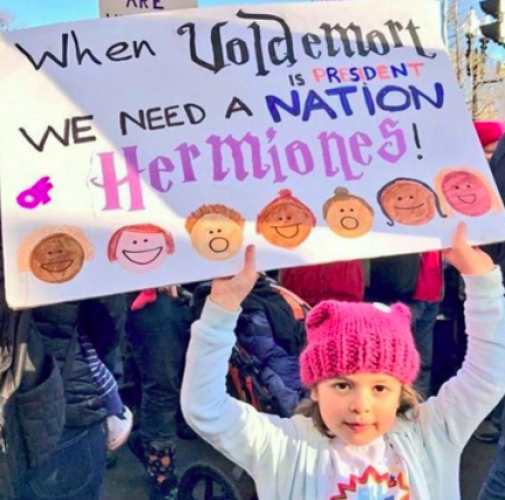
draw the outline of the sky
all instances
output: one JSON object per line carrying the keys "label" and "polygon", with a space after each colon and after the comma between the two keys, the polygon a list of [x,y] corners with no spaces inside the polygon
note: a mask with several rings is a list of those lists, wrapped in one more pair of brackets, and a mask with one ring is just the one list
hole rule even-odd
{"label": "sky", "polygon": [[[9,11],[14,17],[14,27],[25,28],[49,24],[59,22],[98,18],[98,4],[99,0],[0,0],[0,10]],[[245,3],[249,4],[256,3],[273,3],[280,2],[283,0],[200,0],[198,5],[203,6]],[[468,10],[472,5],[480,12],[478,0],[459,0],[459,4],[462,11]]]}

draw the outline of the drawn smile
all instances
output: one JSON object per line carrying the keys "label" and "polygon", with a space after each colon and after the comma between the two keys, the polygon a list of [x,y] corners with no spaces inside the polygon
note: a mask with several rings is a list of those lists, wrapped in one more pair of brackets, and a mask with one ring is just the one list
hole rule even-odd
{"label": "drawn smile", "polygon": [[63,272],[70,268],[70,266],[74,263],[74,259],[67,259],[69,260],[64,260],[43,264],[41,264],[42,269],[43,269],[49,272]]}
{"label": "drawn smile", "polygon": [[284,238],[289,239],[295,238],[299,233],[300,229],[300,224],[293,224],[295,225],[281,226],[271,226],[275,231],[278,234]]}
{"label": "drawn smile", "polygon": [[406,207],[394,206],[395,209],[402,210],[412,210],[420,208],[425,205],[423,204],[425,203],[421,203],[421,204],[413,206]]}
{"label": "drawn smile", "polygon": [[357,229],[359,225],[359,221],[356,218],[347,216],[341,219],[341,224],[344,229],[351,230]]}
{"label": "drawn smile", "polygon": [[151,249],[135,251],[130,250],[130,251],[123,250],[123,255],[130,261],[135,264],[142,265],[147,265],[155,261],[162,252],[163,248],[161,246]]}
{"label": "drawn smile", "polygon": [[477,200],[477,196],[474,194],[467,194],[469,195],[457,196],[457,198],[458,200],[465,204],[472,204],[476,202]]}
{"label": "drawn smile", "polygon": [[209,246],[212,251],[216,253],[222,253],[227,251],[230,245],[229,241],[226,239],[222,237],[217,237],[213,239],[209,242]]}

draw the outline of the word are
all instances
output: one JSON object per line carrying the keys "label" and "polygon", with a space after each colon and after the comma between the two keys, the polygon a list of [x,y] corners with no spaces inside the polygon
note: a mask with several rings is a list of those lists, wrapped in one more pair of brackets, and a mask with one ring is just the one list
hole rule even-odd
{"label": "word are", "polygon": [[[73,60],[78,66],[82,65],[85,61],[90,62],[96,65],[103,65],[103,58],[113,62],[122,62],[134,59],[139,59],[146,51],[152,56],[157,56],[149,43],[145,40],[129,42],[121,41],[113,44],[102,50],[103,54],[98,54],[90,48],[82,48],[81,44],[75,31],[71,30],[70,34],[66,33],[61,34],[60,54],[53,53],[51,50],[44,51],[41,56],[34,56],[29,50],[25,48],[19,43],[15,43],[16,48],[27,58],[38,72],[44,65],[49,60],[61,68],[67,68]],[[57,45],[53,41],[47,43],[51,46]]]}
{"label": "word are", "polygon": [[[352,23],[345,27],[340,24],[321,23],[319,33],[306,33],[300,37],[301,47],[296,47],[290,27],[282,17],[268,14],[249,14],[240,9],[235,17],[253,21],[248,27],[252,36],[247,40],[237,37],[224,41],[224,32],[227,22],[217,22],[211,29],[209,42],[197,41],[196,24],[190,22],[179,27],[177,33],[182,36],[189,35],[189,55],[194,63],[215,73],[231,65],[242,65],[254,61],[257,76],[267,76],[270,72],[267,65],[292,67],[296,64],[300,53],[313,59],[343,55],[348,58],[369,56],[371,54],[382,56],[389,54],[393,49],[414,46],[418,55],[432,60],[437,54],[428,54],[425,50],[418,33],[419,29],[411,19],[406,26],[397,21],[390,20],[384,23],[385,30],[374,29],[367,33],[359,25]],[[205,46],[209,44],[212,48],[212,60],[205,60],[199,55],[197,46]],[[265,27],[262,23],[270,23]]]}
{"label": "word are", "polygon": [[372,81],[376,79],[385,80],[396,79],[400,77],[408,77],[410,76],[421,77],[421,70],[426,64],[418,61],[417,63],[404,63],[397,65],[379,65],[375,67],[369,66],[360,67],[342,68],[329,67],[325,68],[314,68],[311,72],[316,83],[325,82],[331,83],[334,82],[340,83],[353,82],[363,82]]}
{"label": "word are", "polygon": [[18,204],[23,208],[33,210],[41,204],[44,205],[51,201],[49,194],[49,190],[53,189],[53,185],[50,181],[50,177],[47,176],[40,179],[31,187],[20,193],[16,199]]}
{"label": "word are", "polygon": [[164,10],[164,6],[160,4],[161,0],[127,0],[126,7],[126,8],[133,7],[139,9],[151,9],[149,8],[160,10]]}
{"label": "word are", "polygon": [[339,114],[328,98],[333,98],[345,116],[353,116],[357,107],[364,104],[370,116],[374,116],[378,109],[387,112],[401,112],[413,107],[417,110],[421,109],[424,101],[436,109],[441,109],[444,104],[445,91],[441,83],[434,83],[434,97],[425,94],[412,84],[405,88],[399,86],[389,85],[384,87],[375,94],[367,87],[343,86],[325,90],[324,95],[311,89],[302,97],[299,90],[291,90],[289,101],[273,95],[266,96],[266,104],[271,116],[275,123],[282,121],[280,109],[284,111],[289,115],[297,117],[302,117],[302,121],[309,121],[313,113],[325,114],[333,120],[338,118]]}
{"label": "word are", "polygon": [[[296,139],[285,145],[275,144],[276,130],[272,127],[267,130],[264,137],[247,133],[242,137],[210,135],[205,142],[207,150],[205,156],[197,145],[184,143],[175,148],[172,156],[158,155],[142,167],[139,158],[138,146],[123,147],[124,165],[116,164],[115,152],[104,152],[97,155],[100,175],[89,180],[92,185],[103,190],[105,199],[104,211],[115,210],[145,210],[143,189],[152,189],[160,193],[168,193],[178,183],[197,183],[201,177],[208,179],[210,175],[214,183],[228,181],[234,183],[243,182],[247,179],[270,179],[273,184],[285,183],[292,176],[321,175],[330,179],[340,174],[343,181],[356,181],[362,178],[366,168],[374,162],[378,164],[395,164],[405,155],[407,148],[405,134],[397,121],[387,118],[378,125],[378,140],[367,133],[359,131],[347,136],[331,131],[324,131],[317,136],[316,147],[312,147],[305,141]],[[127,192],[130,206],[125,208],[122,203],[121,190]],[[198,170],[195,160],[201,156],[207,160],[203,162],[205,170]]]}

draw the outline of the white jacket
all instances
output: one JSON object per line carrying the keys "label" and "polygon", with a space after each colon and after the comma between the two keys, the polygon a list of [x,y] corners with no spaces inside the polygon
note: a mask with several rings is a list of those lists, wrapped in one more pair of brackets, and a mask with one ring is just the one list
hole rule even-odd
{"label": "white jacket", "polygon": [[[234,330],[239,313],[230,313],[207,300],[201,319],[193,324],[182,389],[182,410],[189,424],[206,440],[231,460],[241,466],[254,478],[260,500],[327,500],[327,484],[337,465],[331,459],[330,440],[317,430],[310,419],[300,416],[285,419],[257,412],[253,407],[232,398],[226,394],[225,382],[231,350],[235,340]],[[495,267],[490,273],[478,276],[465,276],[467,299],[465,306],[467,331],[469,338],[467,355],[462,368],[457,375],[444,384],[438,395],[421,404],[419,418],[413,422],[398,419],[394,427],[385,437],[403,460],[408,472],[412,500],[460,500],[459,475],[460,457],[464,447],[474,430],[499,401],[505,392],[505,329],[502,278],[499,268]]]}

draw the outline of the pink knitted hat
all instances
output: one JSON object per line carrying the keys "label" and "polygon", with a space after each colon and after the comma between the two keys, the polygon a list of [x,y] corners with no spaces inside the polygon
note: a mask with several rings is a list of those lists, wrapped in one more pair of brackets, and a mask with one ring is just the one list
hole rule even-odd
{"label": "pink knitted hat", "polygon": [[301,355],[300,362],[302,383],[310,389],[324,379],[361,372],[382,373],[396,377],[401,383],[410,384],[415,381],[420,367],[420,360],[411,331],[410,312],[407,306],[399,303],[389,307],[382,304],[354,303],[331,301],[324,301],[315,307],[309,314],[306,321],[308,344]]}

